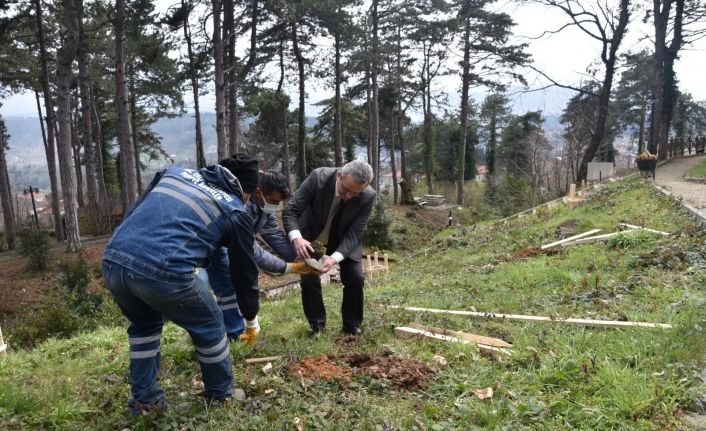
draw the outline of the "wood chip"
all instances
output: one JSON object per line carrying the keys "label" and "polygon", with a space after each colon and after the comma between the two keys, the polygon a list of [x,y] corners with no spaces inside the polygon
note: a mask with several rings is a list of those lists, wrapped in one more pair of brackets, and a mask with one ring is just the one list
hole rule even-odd
{"label": "wood chip", "polygon": [[478,398],[482,400],[492,398],[494,393],[492,387],[486,387],[488,388],[473,390],[474,393]]}

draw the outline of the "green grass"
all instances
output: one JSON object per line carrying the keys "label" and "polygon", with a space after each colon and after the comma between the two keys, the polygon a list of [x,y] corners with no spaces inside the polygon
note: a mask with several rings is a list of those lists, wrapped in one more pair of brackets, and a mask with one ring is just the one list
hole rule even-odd
{"label": "green grass", "polygon": [[[0,429],[158,429],[162,430],[283,429],[347,429],[378,430],[393,429],[632,430],[683,429],[678,412],[690,409],[703,390],[698,379],[706,346],[706,233],[692,225],[675,200],[662,197],[637,181],[611,185],[574,210],[561,207],[501,225],[485,224],[446,232],[431,240],[428,254],[408,259],[393,268],[389,279],[369,282],[366,292],[365,335],[357,347],[338,345],[341,290],[336,284],[325,288],[330,330],[317,340],[309,340],[298,294],[263,303],[261,314],[262,334],[255,348],[232,344],[236,382],[250,394],[249,402],[228,408],[207,407],[196,393],[191,380],[200,378],[191,343],[184,330],[167,324],[163,341],[161,383],[173,408],[164,416],[130,417],[126,409],[129,387],[124,378],[128,363],[125,327],[105,327],[65,340],[50,340],[31,350],[12,351],[0,364]],[[448,362],[425,389],[414,393],[400,392],[385,381],[359,377],[347,382],[302,380],[286,372],[289,363],[311,355],[379,351],[383,349],[430,363],[433,355],[442,355]],[[602,319],[622,319],[671,323],[673,330],[583,328],[556,323],[509,322],[417,313],[385,308],[385,304]],[[516,262],[509,259],[519,251],[553,241],[555,229],[569,219],[579,220],[578,233],[594,227],[613,232],[621,221],[678,233],[671,238],[645,234],[609,242],[570,247],[556,255],[540,255]],[[392,328],[413,322],[499,337],[513,344],[512,357],[488,358],[471,346],[395,339]],[[243,358],[284,354],[286,360],[274,363],[274,373],[264,374],[258,366],[241,366]],[[494,398],[480,401],[472,390],[493,386]]]}
{"label": "green grass", "polygon": [[687,176],[690,177],[695,178],[706,179],[706,161],[692,168],[689,172]]}

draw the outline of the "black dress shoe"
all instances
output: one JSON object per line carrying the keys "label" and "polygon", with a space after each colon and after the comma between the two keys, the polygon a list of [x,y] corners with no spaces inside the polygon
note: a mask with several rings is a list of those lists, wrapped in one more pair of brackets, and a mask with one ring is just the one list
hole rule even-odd
{"label": "black dress shoe", "polygon": [[362,330],[358,327],[345,327],[341,330],[346,334],[347,334],[355,336],[361,336],[362,334]]}
{"label": "black dress shoe", "polygon": [[310,335],[309,333],[310,338],[316,338],[320,337],[323,332],[325,332],[325,326],[319,325],[311,325],[311,330]]}

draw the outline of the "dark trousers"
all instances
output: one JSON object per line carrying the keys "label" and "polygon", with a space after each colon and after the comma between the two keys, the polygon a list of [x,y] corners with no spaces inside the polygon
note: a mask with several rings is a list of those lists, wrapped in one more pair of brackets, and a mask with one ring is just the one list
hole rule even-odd
{"label": "dark trousers", "polygon": [[[364,276],[361,262],[346,259],[339,263],[340,269],[340,278],[343,285],[343,299],[341,307],[342,320],[344,329],[359,327],[363,319],[363,307],[364,297],[363,293],[364,281]],[[323,329],[326,325],[326,313],[324,304],[320,277],[315,275],[301,276],[302,301],[305,314],[312,329]]]}

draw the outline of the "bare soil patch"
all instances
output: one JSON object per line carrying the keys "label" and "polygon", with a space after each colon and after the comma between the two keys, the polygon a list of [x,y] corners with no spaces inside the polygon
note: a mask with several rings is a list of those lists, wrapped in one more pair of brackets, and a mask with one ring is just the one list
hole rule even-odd
{"label": "bare soil patch", "polygon": [[[49,268],[42,272],[33,272],[27,269],[27,259],[19,256],[0,260],[0,314],[12,314],[22,312],[30,308],[38,306],[46,289],[55,287],[59,282],[59,273],[56,266],[59,261],[73,261],[77,259],[78,254],[66,252],[63,244],[55,247],[52,252]],[[91,269],[98,270],[105,245],[106,240],[84,244],[84,256]],[[91,283],[91,290],[101,289],[102,281],[94,278]]]}
{"label": "bare soil patch", "polygon": [[417,360],[398,356],[384,350],[378,354],[357,353],[351,354],[310,357],[305,358],[289,367],[289,372],[296,376],[312,380],[321,379],[327,380],[338,379],[346,380],[354,376],[368,376],[376,379],[389,381],[398,389],[408,391],[423,389],[436,372],[425,364]]}
{"label": "bare soil patch", "polygon": [[341,355],[340,359],[356,370],[355,375],[367,375],[374,378],[388,380],[398,388],[402,390],[412,391],[424,388],[428,382],[434,375],[434,371],[427,365],[414,359],[405,358],[395,355],[388,351],[383,351],[380,355],[360,354]]}
{"label": "bare soil patch", "polygon": [[327,356],[321,355],[316,357],[308,357],[290,366],[289,370],[293,375],[312,380],[321,379],[327,380],[338,379],[345,379],[353,375],[352,370],[340,366],[335,363]]}

